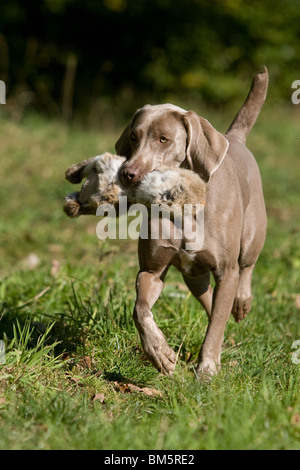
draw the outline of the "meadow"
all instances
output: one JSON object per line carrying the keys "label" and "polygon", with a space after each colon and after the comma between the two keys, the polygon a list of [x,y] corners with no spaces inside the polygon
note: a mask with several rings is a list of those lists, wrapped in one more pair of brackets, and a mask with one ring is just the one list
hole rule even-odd
{"label": "meadow", "polygon": [[[6,347],[0,366],[0,449],[149,449],[153,450],[288,449],[299,449],[300,427],[299,389],[300,365],[293,343],[300,339],[300,229],[299,218],[300,196],[300,108],[291,104],[285,107],[265,107],[248,140],[248,145],[256,157],[261,170],[269,220],[267,240],[254,272],[252,310],[245,320],[237,325],[231,317],[227,325],[222,353],[222,371],[208,383],[199,383],[194,372],[198,351],[207,327],[206,314],[187,290],[178,271],[170,269],[164,291],[152,311],[179,358],[172,378],[160,375],[144,357],[132,318],[135,290],[135,278],[138,268],[137,241],[99,241],[96,236],[97,219],[91,215],[69,220],[62,210],[63,196],[77,189],[64,179],[64,172],[72,164],[90,156],[113,150],[122,127],[107,132],[85,129],[77,125],[70,126],[32,114],[17,122],[4,115],[0,115],[0,192],[1,208],[0,231],[0,339]],[[202,112],[220,131],[225,131],[232,114],[225,121],[223,113]]]}

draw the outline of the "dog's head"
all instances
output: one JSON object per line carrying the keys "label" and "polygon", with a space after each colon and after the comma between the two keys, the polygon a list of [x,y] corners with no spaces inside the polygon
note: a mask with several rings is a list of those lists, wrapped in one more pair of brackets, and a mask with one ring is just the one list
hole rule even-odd
{"label": "dog's head", "polygon": [[173,168],[180,166],[191,169],[200,175],[203,180],[208,181],[213,172],[219,167],[227,151],[229,145],[227,139],[212,126],[209,122],[192,111],[186,111],[176,106],[169,104],[151,106],[147,105],[137,111],[128,125],[125,129],[116,143],[115,147],[118,154],[126,157],[120,172],[120,176],[122,183],[128,186],[140,183],[145,175],[163,165]]}

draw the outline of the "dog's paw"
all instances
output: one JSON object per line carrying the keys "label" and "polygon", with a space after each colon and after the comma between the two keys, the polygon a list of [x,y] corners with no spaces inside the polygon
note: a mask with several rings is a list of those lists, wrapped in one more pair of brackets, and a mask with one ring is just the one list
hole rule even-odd
{"label": "dog's paw", "polygon": [[215,360],[211,358],[205,358],[200,361],[198,365],[196,370],[197,378],[201,381],[205,382],[210,381],[212,377],[218,373],[220,369],[220,360]]}
{"label": "dog's paw", "polygon": [[145,351],[148,358],[153,365],[157,370],[165,375],[172,375],[174,371],[176,362],[176,356],[173,350],[169,346],[165,340],[158,346],[160,347],[151,348],[147,352]]}
{"label": "dog's paw", "polygon": [[156,326],[156,327],[151,329],[150,332],[140,334],[143,349],[147,357],[154,367],[160,372],[166,375],[172,375],[174,371],[176,363],[176,355],[174,351],[170,348],[165,339],[160,329]]}
{"label": "dog's paw", "polygon": [[251,305],[252,297],[246,298],[248,299],[243,299],[236,297],[233,304],[232,310],[232,314],[234,317],[236,322],[239,322],[243,320],[251,310]]}

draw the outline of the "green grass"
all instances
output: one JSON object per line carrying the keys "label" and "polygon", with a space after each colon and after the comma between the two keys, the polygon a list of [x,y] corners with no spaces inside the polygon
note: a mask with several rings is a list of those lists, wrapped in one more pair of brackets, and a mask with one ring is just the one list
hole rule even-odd
{"label": "green grass", "polygon": [[[292,362],[292,343],[300,338],[299,306],[300,288],[299,282],[300,254],[299,231],[300,117],[292,107],[275,111],[265,109],[249,139],[249,146],[254,152],[261,168],[269,218],[268,237],[255,271],[253,283],[253,310],[238,326],[231,318],[226,329],[222,357],[223,370],[209,383],[198,383],[193,368],[207,325],[206,314],[184,288],[180,274],[170,269],[165,288],[153,311],[170,344],[180,354],[173,377],[162,376],[145,360],[132,319],[135,277],[138,267],[135,241],[100,242],[95,235],[97,219],[88,216],[71,221],[61,210],[64,195],[75,190],[64,178],[64,171],[72,163],[106,150],[112,150],[120,129],[106,135],[43,120],[31,115],[18,124],[2,116],[0,120],[1,187],[0,254],[0,338],[6,344],[6,363],[0,366],[0,449],[294,449],[299,448],[300,427],[299,386],[300,366]],[[27,257],[36,254],[36,264],[30,265]]]}

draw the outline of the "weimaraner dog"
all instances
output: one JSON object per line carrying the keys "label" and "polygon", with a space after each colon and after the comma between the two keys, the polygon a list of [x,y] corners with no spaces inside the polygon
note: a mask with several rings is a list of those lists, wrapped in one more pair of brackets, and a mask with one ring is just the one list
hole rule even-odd
{"label": "weimaraner dog", "polygon": [[[255,122],[266,97],[268,82],[268,73],[266,68],[255,76],[247,99],[224,136],[205,119],[192,111],[186,111],[172,104],[147,105],[137,111],[115,145],[118,154],[127,157],[120,171],[120,179],[124,185],[138,185],[145,175],[163,164],[171,167],[186,167],[196,172],[207,182],[208,188],[204,213],[204,243],[201,249],[195,252],[184,251],[180,240],[140,239],[138,248],[140,268],[136,283],[137,294],[133,316],[145,354],[157,369],[166,374],[173,374],[177,357],[154,320],[151,309],[162,291],[164,279],[170,265],[175,266],[182,274],[185,282],[192,293],[202,304],[208,315],[208,325],[204,341],[200,350],[196,372],[199,378],[216,374],[220,367],[220,355],[226,324],[231,312],[237,322],[245,318],[251,307],[251,285],[253,269],[264,244],[267,224],[266,212],[259,169],[253,156],[246,146],[246,138]],[[214,290],[210,284],[210,272],[215,280]]]}

